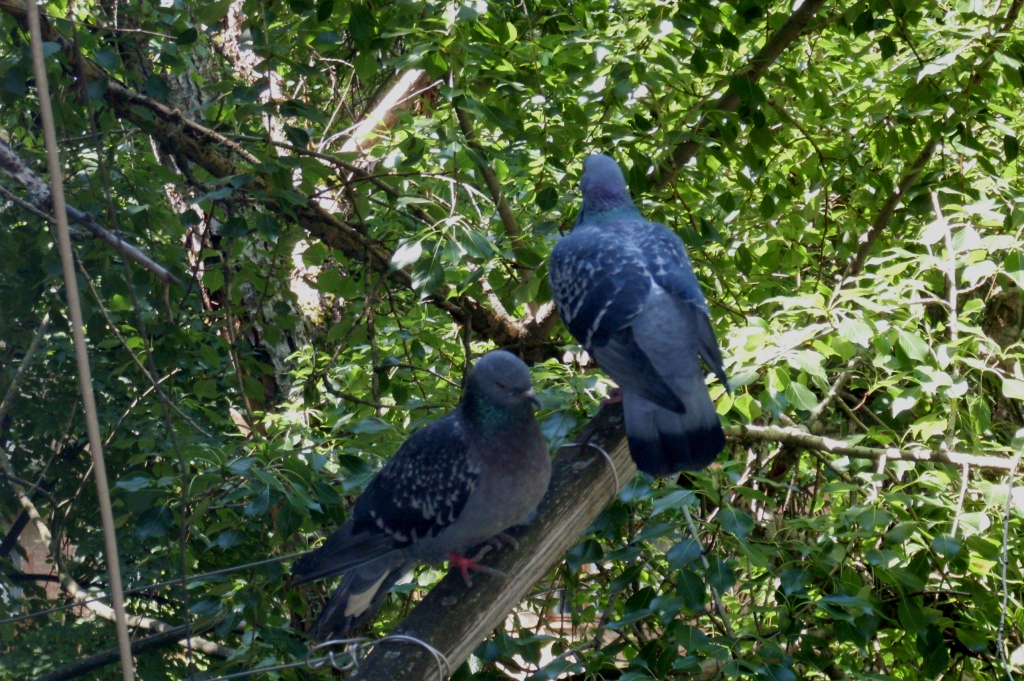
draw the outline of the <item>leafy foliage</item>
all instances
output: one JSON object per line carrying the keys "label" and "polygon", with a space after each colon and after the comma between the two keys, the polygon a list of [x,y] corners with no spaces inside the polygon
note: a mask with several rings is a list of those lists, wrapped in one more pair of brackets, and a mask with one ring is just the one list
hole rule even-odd
{"label": "leafy foliage", "polygon": [[[820,449],[737,438],[714,469],[676,481],[633,479],[500,632],[481,644],[457,678],[502,679],[519,666],[535,679],[574,678],[999,678],[1024,669],[1024,605],[1021,601],[1023,495],[983,461],[959,468],[927,460],[938,450],[1010,458],[1021,451],[1024,200],[1020,154],[1024,45],[1014,23],[1021,3],[859,2],[824,6],[761,78],[746,77],[751,60],[791,15],[789,3],[755,2],[396,3],[294,0],[288,3],[139,3],[129,6],[50,7],[52,26],[76,46],[45,43],[69,200],[169,268],[185,283],[169,287],[98,240],[76,239],[93,371],[118,526],[118,543],[131,612],[174,623],[216,621],[205,637],[236,650],[230,662],[195,654],[208,676],[305,658],[302,630],[332,585],[290,590],[280,561],[152,589],[150,585],[303,551],[338,524],[371,475],[411,431],[456,405],[466,362],[498,341],[531,358],[551,448],[570,441],[610,387],[559,326],[545,325],[546,256],[575,216],[580,162],[592,149],[612,151],[646,214],[678,231],[687,243],[715,316],[734,390],[711,386],[725,424],[797,425],[834,441],[918,454],[921,460],[845,458]],[[89,588],[103,592],[107,577],[57,256],[46,224],[9,202],[0,225],[0,386],[5,394],[44,312],[54,320],[0,428],[0,440],[18,476],[45,485],[34,500],[57,539],[63,570]],[[0,679],[28,678],[114,644],[109,623],[75,609],[0,625]],[[0,114],[6,141],[40,173],[45,164],[26,34],[7,4],[0,15]],[[39,585],[15,580],[16,563],[3,559],[0,619],[53,606]],[[397,588],[373,629],[387,632],[442,572],[428,567]],[[354,128],[411,68],[425,72],[371,136],[351,139]],[[175,649],[140,655],[144,679],[183,678],[188,661]],[[85,83],[76,80],[75,49],[90,62]],[[12,522],[21,509],[7,492],[0,505]],[[729,92],[740,100],[733,111],[715,106]],[[126,101],[120,83],[144,96]],[[92,678],[118,678],[112,666]],[[494,186],[511,209],[503,216]]]}

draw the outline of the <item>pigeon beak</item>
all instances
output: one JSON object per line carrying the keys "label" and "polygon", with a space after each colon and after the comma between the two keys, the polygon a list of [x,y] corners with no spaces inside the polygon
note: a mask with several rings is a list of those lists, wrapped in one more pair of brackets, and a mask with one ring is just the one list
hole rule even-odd
{"label": "pigeon beak", "polygon": [[522,393],[528,400],[531,403],[537,408],[541,408],[542,406],[541,402],[537,396],[534,390],[532,388]]}

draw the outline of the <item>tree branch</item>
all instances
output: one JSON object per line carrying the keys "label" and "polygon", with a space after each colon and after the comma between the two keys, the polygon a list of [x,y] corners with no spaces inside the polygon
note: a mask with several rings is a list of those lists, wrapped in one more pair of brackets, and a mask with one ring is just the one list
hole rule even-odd
{"label": "tree branch", "polygon": [[453,104],[458,122],[468,146],[475,152],[473,155],[484,178],[506,232],[510,239],[513,250],[517,256],[517,268],[523,270],[530,271],[532,269],[518,262],[522,236],[522,231],[503,192],[497,175],[488,160],[485,151],[478,141],[468,114],[465,110]]}
{"label": "tree branch", "polygon": [[736,425],[726,428],[727,436],[740,442],[769,442],[799,446],[812,450],[826,452],[851,458],[878,460],[901,460],[939,463],[960,466],[966,463],[978,468],[994,470],[1011,470],[1012,460],[1008,458],[929,449],[923,445],[914,443],[902,449],[868,447],[848,444],[828,437],[813,435],[799,428],[789,427],[744,425]]}
{"label": "tree branch", "polygon": [[[46,185],[10,147],[0,137],[0,168],[24,186],[33,200],[26,203],[4,190],[5,196],[30,212],[39,216],[53,224],[54,220],[40,208],[51,206],[50,190]],[[65,211],[70,220],[86,228],[96,237],[115,247],[126,257],[135,261],[158,276],[162,281],[180,285],[181,281],[161,265],[157,263],[135,246],[127,243],[116,234],[102,227],[88,214],[68,204]]]}
{"label": "tree branch", "polygon": [[[742,78],[755,85],[769,68],[782,54],[804,31],[812,19],[825,4],[825,0],[808,0],[795,9],[784,23],[769,36],[764,45],[752,59],[748,66],[736,74],[735,78]],[[690,138],[673,148],[669,158],[662,166],[662,173],[658,186],[659,190],[669,184],[681,168],[694,156],[701,145],[698,139],[711,123],[714,118],[706,113],[692,129]],[[717,99],[712,108],[714,113],[727,113],[737,110],[742,100],[731,83],[729,89]]]}
{"label": "tree branch", "polygon": [[[38,677],[35,681],[64,681],[82,676],[92,671],[117,662],[118,658],[118,648],[110,648],[49,672]],[[137,640],[131,643],[131,651],[133,655],[166,647],[175,644],[187,634],[185,624],[157,634],[151,635]],[[191,626],[193,635],[205,632],[211,629],[216,625],[218,620],[214,619],[204,624]]]}
{"label": "tree branch", "polygon": [[[241,188],[263,203],[266,209],[280,215],[291,215],[301,227],[327,245],[337,249],[353,260],[367,263],[381,274],[390,271],[392,254],[390,249],[329,212],[308,197],[299,205],[293,204],[294,189],[286,195],[275,187],[270,179],[257,174],[254,168],[244,168],[218,149],[226,148],[254,167],[260,163],[259,159],[225,136],[186,118],[178,111],[129,89],[115,80],[94,62],[82,59],[85,76],[105,83],[104,96],[117,115],[151,136],[161,144],[217,178],[235,177],[245,175],[253,179]],[[449,286],[443,286],[427,299],[447,313],[459,324],[471,323],[473,330],[500,346],[514,345],[525,340],[522,326],[499,318],[487,308],[468,296],[454,295]],[[73,46],[41,16],[44,40],[59,44],[70,60],[74,58]],[[25,8],[5,1],[0,7],[20,21],[24,22]],[[406,288],[412,288],[411,274],[406,269],[392,273],[393,279]]]}
{"label": "tree branch", "polygon": [[859,245],[856,255],[850,263],[844,276],[847,280],[860,274],[869,255],[876,241],[891,220],[896,208],[907,192],[916,182],[921,173],[933,155],[937,146],[937,140],[933,135],[928,140],[917,157],[900,180],[896,189],[886,200],[880,209],[868,230],[859,239]]}

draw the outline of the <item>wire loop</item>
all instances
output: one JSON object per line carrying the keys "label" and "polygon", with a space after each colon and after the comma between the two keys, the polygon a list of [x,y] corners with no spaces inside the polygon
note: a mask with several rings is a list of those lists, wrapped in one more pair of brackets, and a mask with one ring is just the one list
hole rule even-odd
{"label": "wire loop", "polygon": [[610,455],[604,448],[597,444],[592,442],[589,439],[583,442],[568,443],[560,446],[558,450],[571,447],[582,447],[580,448],[590,447],[596,449],[604,458],[607,462],[612,472],[614,481],[614,488],[612,497],[613,501],[618,495],[621,488],[621,484],[616,467]]}

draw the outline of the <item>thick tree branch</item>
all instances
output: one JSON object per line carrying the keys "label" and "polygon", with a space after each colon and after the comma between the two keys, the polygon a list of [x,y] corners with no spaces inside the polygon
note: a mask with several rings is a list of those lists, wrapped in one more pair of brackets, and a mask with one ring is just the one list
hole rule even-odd
{"label": "thick tree branch", "polygon": [[[756,84],[768,69],[803,32],[811,21],[825,4],[825,0],[808,0],[799,5],[784,23],[769,36],[764,45],[752,59],[748,66],[734,77],[744,79],[752,84]],[[663,165],[662,175],[658,185],[661,189],[669,184],[681,168],[694,156],[701,145],[698,139],[714,120],[714,116],[705,114],[693,128],[690,138],[672,149],[669,159]],[[730,85],[729,89],[711,106],[714,113],[728,113],[736,110],[741,103],[741,99],[734,86]]]}
{"label": "thick tree branch", "polygon": [[[131,90],[115,80],[94,62],[82,59],[85,76],[105,83],[104,96],[117,115],[150,135],[162,145],[217,178],[248,176],[252,180],[240,188],[264,204],[266,209],[281,215],[292,215],[298,224],[312,235],[354,260],[367,263],[378,272],[390,271],[392,252],[388,248],[332,214],[307,197],[297,204],[294,200],[296,193],[292,187],[282,190],[252,168],[239,165],[220,149],[227,149],[255,167],[260,160],[227,137],[183,117],[180,112]],[[453,295],[446,285],[428,299],[460,324],[471,323],[473,331],[504,347],[528,341],[520,324],[500,319],[487,308],[468,296]],[[71,44],[43,18],[43,35],[46,40],[60,45],[71,60],[75,57]],[[5,1],[0,7],[20,21],[24,21],[24,8]],[[408,270],[394,272],[392,278],[404,287],[411,288],[412,279]]]}

